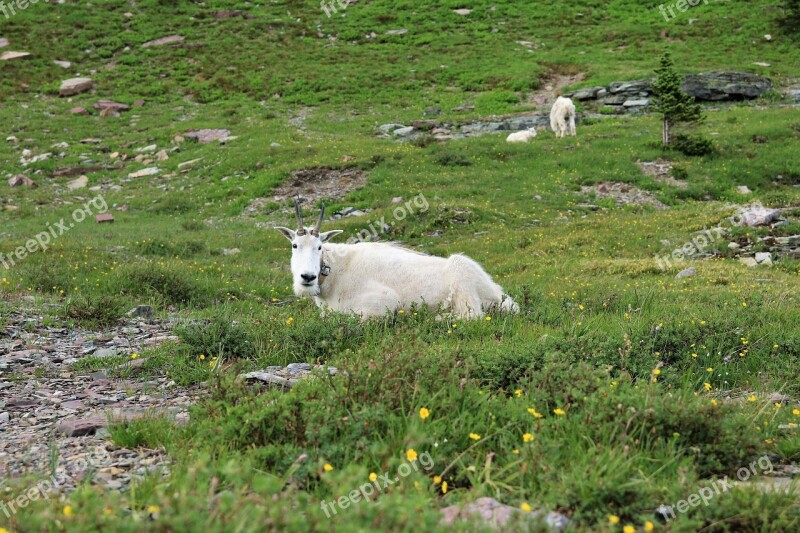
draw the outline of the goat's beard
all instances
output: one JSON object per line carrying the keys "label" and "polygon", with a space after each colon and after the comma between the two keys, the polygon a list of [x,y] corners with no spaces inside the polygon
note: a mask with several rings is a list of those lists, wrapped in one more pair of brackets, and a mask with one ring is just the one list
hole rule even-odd
{"label": "goat's beard", "polygon": [[300,283],[295,283],[294,288],[294,292],[296,296],[301,297],[314,297],[320,295],[320,288],[317,282],[312,285],[304,285]]}

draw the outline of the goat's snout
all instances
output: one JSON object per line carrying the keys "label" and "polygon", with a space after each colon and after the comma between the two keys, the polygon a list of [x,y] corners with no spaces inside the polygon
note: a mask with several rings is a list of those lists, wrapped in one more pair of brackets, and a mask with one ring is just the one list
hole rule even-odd
{"label": "goat's snout", "polygon": [[307,283],[314,281],[317,277],[315,274],[307,273],[303,273],[302,275],[301,273],[301,278]]}

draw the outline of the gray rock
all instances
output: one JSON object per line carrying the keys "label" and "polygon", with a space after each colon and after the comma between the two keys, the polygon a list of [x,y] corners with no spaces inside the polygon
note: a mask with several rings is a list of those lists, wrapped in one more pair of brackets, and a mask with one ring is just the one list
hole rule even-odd
{"label": "gray rock", "polygon": [[416,130],[414,127],[410,126],[407,127],[400,128],[393,131],[392,130],[392,134],[399,137],[404,137],[409,136],[415,132]]}
{"label": "gray rock", "polygon": [[437,106],[430,106],[432,107],[427,107],[424,111],[424,115],[427,116],[436,116],[441,114],[442,112],[441,108]]}
{"label": "gray rock", "polygon": [[580,89],[576,91],[571,94],[571,98],[579,101],[586,100],[594,99],[598,98],[600,91],[607,92],[605,87],[599,86],[597,87],[592,87]]}
{"label": "gray rock", "polygon": [[386,33],[386,35],[403,35],[407,33],[409,29],[401,28],[403,29],[389,30]]}
{"label": "gray rock", "polygon": [[753,192],[746,186],[737,186],[736,189],[740,194],[750,194]]}
{"label": "gray rock", "polygon": [[137,305],[136,307],[130,310],[127,314],[128,317],[133,318],[137,318],[152,319],[153,317],[154,311],[152,307],[148,305]]}
{"label": "gray rock", "polygon": [[388,123],[382,125],[378,128],[381,132],[386,134],[390,133],[395,130],[406,127],[405,125],[396,123]]}
{"label": "gray rock", "polygon": [[96,358],[103,358],[112,357],[118,355],[118,349],[111,347],[113,348],[100,348],[91,355]]}
{"label": "gray rock", "polygon": [[26,176],[22,175],[16,175],[8,179],[8,185],[13,188],[22,186],[31,187],[36,187],[37,185],[35,182]]}
{"label": "gray rock", "polygon": [[758,264],[756,260],[754,258],[750,257],[743,257],[739,259],[741,263],[748,267],[756,267]]}
{"label": "gray rock", "polygon": [[483,497],[463,506],[454,505],[441,509],[442,517],[439,525],[450,526],[471,522],[496,530],[503,530],[510,521],[523,517],[533,520],[542,520],[551,528],[558,530],[566,529],[570,523],[570,519],[564,515],[553,512],[546,513],[541,510],[536,510],[526,513],[519,508],[503,504],[491,497]]}
{"label": "gray rock", "polygon": [[461,132],[465,134],[478,134],[501,131],[508,128],[508,125],[501,122],[479,123],[470,124],[462,126]]}
{"label": "gray rock", "polygon": [[53,63],[65,69],[69,69],[71,67],[71,63],[68,61],[64,61],[54,60]]}
{"label": "gray rock", "polygon": [[70,190],[76,190],[81,188],[85,188],[88,184],[88,176],[83,175],[67,183],[67,188]]}
{"label": "gray rock", "polygon": [[738,243],[734,242],[729,242],[728,247],[728,249],[732,251],[736,251],[740,249],[741,247]]}
{"label": "gray rock", "polygon": [[772,88],[772,82],[768,78],[745,72],[709,72],[698,74],[690,74],[685,76],[682,85],[682,90],[689,95],[694,97],[698,100],[709,101],[718,101],[752,99],[761,96]]}
{"label": "gray rock", "polygon": [[696,273],[695,268],[691,267],[686,269],[685,269],[678,273],[675,277],[677,279],[681,279],[694,276]]}
{"label": "gray rock", "polygon": [[622,104],[624,108],[639,107],[645,107],[649,106],[650,102],[650,98],[643,98],[641,99],[628,99]]}
{"label": "gray rock", "polygon": [[300,372],[309,371],[311,370],[311,365],[307,363],[292,363],[287,366],[287,368],[292,374]]}
{"label": "gray rock", "polygon": [[7,412],[2,412],[4,413],[0,413],[0,424],[4,424],[9,422],[10,418],[10,414]]}
{"label": "gray rock", "polygon": [[608,90],[611,94],[616,95],[641,96],[642,93],[650,94],[652,80],[635,80],[633,81],[614,82],[609,85]]}
{"label": "gray rock", "polygon": [[735,222],[742,226],[749,227],[768,225],[779,217],[781,213],[780,209],[767,208],[760,206],[751,206],[741,211],[738,215],[733,217]]}
{"label": "gray rock", "polygon": [[755,259],[758,264],[766,264],[771,265],[772,254],[768,252],[756,252],[755,255]]}
{"label": "gray rock", "polygon": [[89,78],[71,78],[73,79],[64,80],[61,84],[59,91],[60,96],[70,96],[82,93],[92,89],[93,87],[93,81]]}
{"label": "gray rock", "polygon": [[10,44],[8,39],[4,38],[0,38],[0,48],[2,48],[7,46]]}

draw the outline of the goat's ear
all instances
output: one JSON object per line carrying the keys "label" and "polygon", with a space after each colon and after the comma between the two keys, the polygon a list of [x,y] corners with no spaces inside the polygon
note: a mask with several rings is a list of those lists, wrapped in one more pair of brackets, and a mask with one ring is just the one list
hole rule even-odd
{"label": "goat's ear", "polygon": [[319,237],[322,242],[326,242],[337,235],[343,233],[343,230],[332,230],[327,232],[321,233]]}
{"label": "goat's ear", "polygon": [[281,232],[290,242],[293,241],[296,235],[296,231],[290,229],[285,227],[275,227],[273,228]]}

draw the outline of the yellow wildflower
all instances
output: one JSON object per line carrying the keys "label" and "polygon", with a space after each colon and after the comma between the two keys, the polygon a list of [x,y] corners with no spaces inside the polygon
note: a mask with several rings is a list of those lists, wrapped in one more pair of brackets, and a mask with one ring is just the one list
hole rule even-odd
{"label": "yellow wildflower", "polygon": [[646,521],[644,525],[644,531],[650,533],[648,532],[652,532],[655,528],[654,523],[650,521]]}
{"label": "yellow wildflower", "polygon": [[64,516],[68,518],[73,516],[73,511],[72,506],[68,505],[67,505],[63,507],[63,512]]}
{"label": "yellow wildflower", "polygon": [[424,407],[421,407],[419,411],[419,417],[424,420],[430,416],[430,413],[428,409]]}
{"label": "yellow wildflower", "polygon": [[636,529],[634,526],[630,525],[627,525],[623,527],[623,533],[635,533]]}
{"label": "yellow wildflower", "polygon": [[552,412],[558,416],[564,416],[566,413],[563,409],[559,408],[557,408]]}
{"label": "yellow wildflower", "polygon": [[617,524],[620,522],[620,518],[616,515],[609,515],[608,518],[609,523],[613,524]]}
{"label": "yellow wildflower", "polygon": [[521,397],[522,393],[523,392],[519,389],[518,389],[514,391],[514,395],[517,397]]}
{"label": "yellow wildflower", "polygon": [[795,408],[794,410],[793,408],[792,414],[795,416],[800,416],[800,409]]}
{"label": "yellow wildflower", "polygon": [[369,475],[369,481],[373,482],[377,480],[378,477],[376,473],[372,472]]}
{"label": "yellow wildflower", "polygon": [[446,481],[444,481],[441,486],[442,493],[445,494],[446,494],[448,489],[448,485]]}
{"label": "yellow wildflower", "polygon": [[159,506],[153,505],[151,505],[147,507],[147,512],[150,514],[158,514],[160,510]]}
{"label": "yellow wildflower", "polygon": [[754,402],[758,399],[757,398],[755,394],[751,394],[747,399],[748,402]]}
{"label": "yellow wildflower", "polygon": [[442,482],[442,478],[440,476],[436,475],[433,479],[434,483],[438,485],[439,484]]}
{"label": "yellow wildflower", "polygon": [[542,418],[543,416],[542,414],[537,412],[534,408],[528,408],[527,411],[536,418]]}
{"label": "yellow wildflower", "polygon": [[710,383],[706,382],[704,384],[704,388],[706,391],[710,391],[712,389],[712,385]]}
{"label": "yellow wildflower", "polygon": [[469,436],[470,439],[475,440],[480,440],[481,436],[479,434],[475,433],[470,433]]}
{"label": "yellow wildflower", "polygon": [[418,456],[417,452],[413,449],[411,448],[407,450],[406,455],[407,461],[412,462],[416,460]]}
{"label": "yellow wildflower", "polygon": [[323,469],[325,472],[329,472],[333,470],[334,468],[333,466],[328,463],[326,463],[323,465]]}
{"label": "yellow wildflower", "polygon": [[661,370],[659,369],[654,369],[652,372],[653,375],[657,375],[656,376],[661,374]]}
{"label": "yellow wildflower", "polygon": [[527,502],[523,502],[520,506],[520,508],[523,512],[528,513],[532,512],[532,508]]}
{"label": "yellow wildflower", "polygon": [[527,443],[527,442],[531,442],[534,438],[532,434],[530,433],[525,433],[523,436],[523,441]]}

